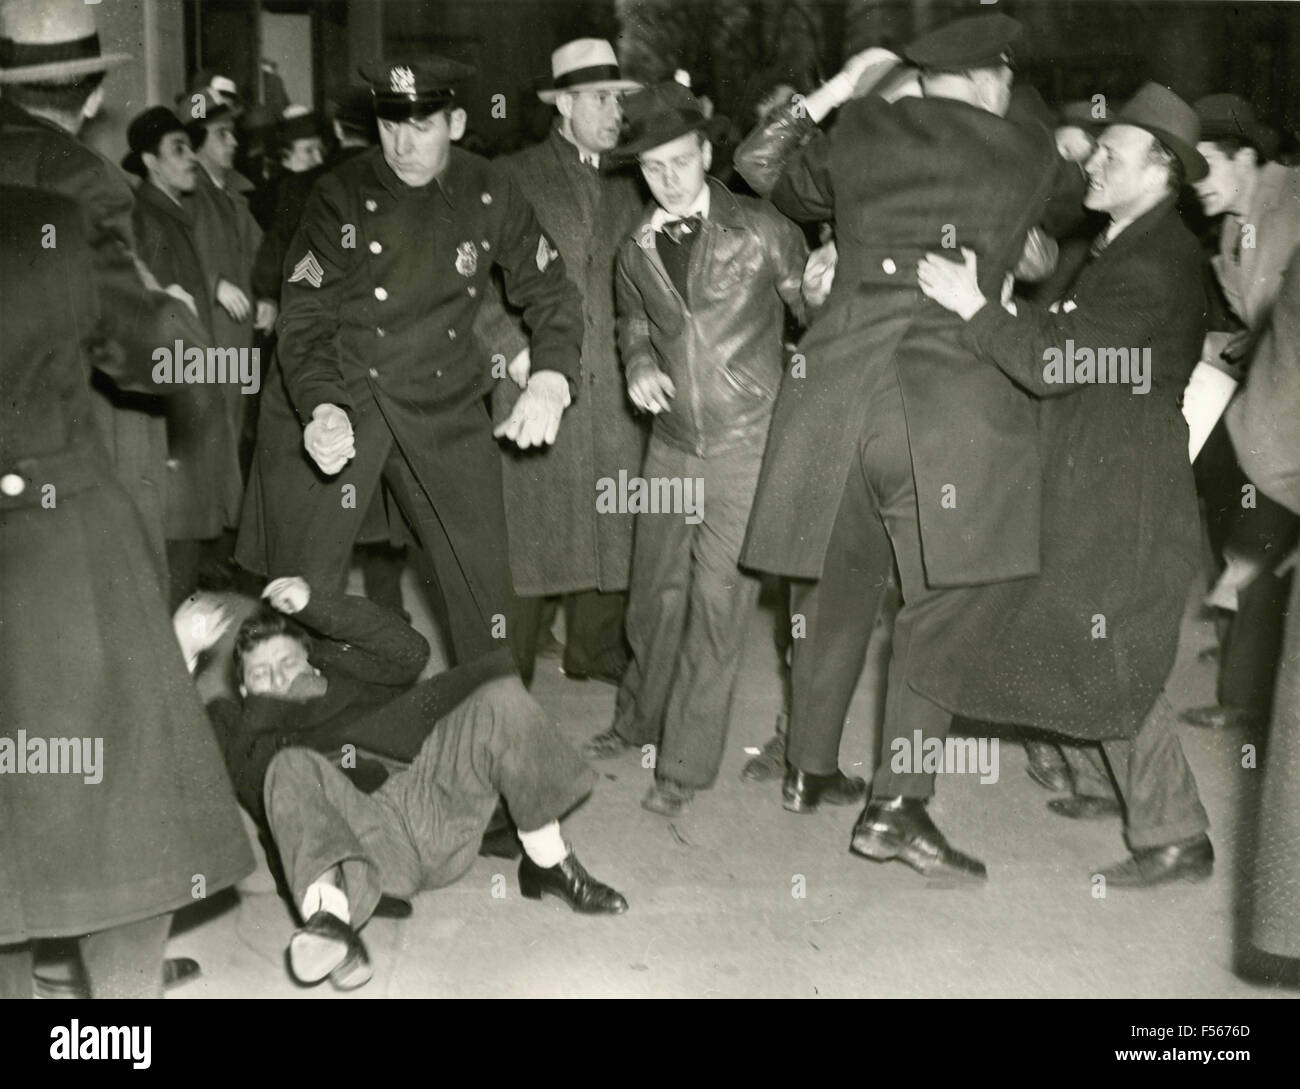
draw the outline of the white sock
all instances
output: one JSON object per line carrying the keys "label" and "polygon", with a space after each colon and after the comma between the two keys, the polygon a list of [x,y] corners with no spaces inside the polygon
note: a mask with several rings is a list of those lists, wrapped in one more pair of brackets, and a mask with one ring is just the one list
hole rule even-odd
{"label": "white sock", "polygon": [[540,867],[549,868],[562,862],[568,853],[568,848],[563,839],[558,821],[553,821],[538,829],[530,832],[520,830],[518,834],[523,848],[531,860]]}
{"label": "white sock", "polygon": [[302,904],[302,918],[308,921],[317,911],[324,910],[338,918],[345,923],[350,924],[350,911],[346,895],[337,885],[323,881],[317,881],[308,886],[305,892]]}

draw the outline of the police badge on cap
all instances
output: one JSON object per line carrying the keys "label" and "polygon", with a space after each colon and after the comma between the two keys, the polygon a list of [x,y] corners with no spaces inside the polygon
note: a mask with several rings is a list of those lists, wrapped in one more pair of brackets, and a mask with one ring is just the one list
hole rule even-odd
{"label": "police badge on cap", "polygon": [[376,115],[383,120],[396,121],[421,120],[454,102],[456,85],[462,83],[476,73],[473,68],[445,58],[426,56],[412,59],[395,59],[361,68],[360,73],[371,89]]}

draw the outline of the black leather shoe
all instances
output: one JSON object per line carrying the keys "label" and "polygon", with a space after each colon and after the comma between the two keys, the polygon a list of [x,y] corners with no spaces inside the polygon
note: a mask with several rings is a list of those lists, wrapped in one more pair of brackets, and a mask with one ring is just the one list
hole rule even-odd
{"label": "black leather shoe", "polygon": [[341,990],[354,989],[369,981],[373,972],[366,948],[355,930],[336,916],[324,910],[319,910],[291,938],[288,950],[289,963],[295,978],[300,982],[308,984],[318,983],[328,976],[333,984]]}
{"label": "black leather shoe", "polygon": [[748,783],[764,782],[783,776],[786,770],[786,759],[787,737],[786,717],[783,713],[778,716],[775,735],[767,741],[760,752],[746,762],[741,771],[741,781]]}
{"label": "black leather shoe", "polygon": [[1214,854],[1211,842],[1207,835],[1201,835],[1190,839],[1156,848],[1135,849],[1129,859],[1099,871],[1108,884],[1116,887],[1145,888],[1181,880],[1195,882],[1207,880],[1213,872]]}
{"label": "black leather shoe", "polygon": [[591,877],[571,850],[562,862],[549,868],[541,868],[525,854],[520,864],[518,875],[521,894],[528,899],[541,900],[544,894],[555,896],[565,901],[573,911],[586,914],[622,914],[628,910],[627,900],[615,890]]}
{"label": "black leather shoe", "polygon": [[823,775],[808,773],[791,766],[786,770],[782,788],[783,804],[786,810],[798,813],[814,813],[822,802],[835,805],[848,805],[860,803],[866,794],[866,783],[862,778],[847,776],[841,771]]}
{"label": "black leather shoe", "polygon": [[1073,794],[1065,797],[1052,799],[1047,802],[1048,808],[1056,814],[1072,819],[1087,820],[1108,818],[1122,815],[1122,807],[1116,799],[1089,795]]}
{"label": "black leather shoe", "polygon": [[1070,788],[1071,782],[1067,765],[1057,746],[1049,742],[1035,741],[1024,741],[1024,747],[1028,758],[1027,773],[1032,780],[1049,791],[1062,791]]}
{"label": "black leather shoe", "polygon": [[923,799],[896,797],[882,800],[873,800],[867,805],[854,828],[851,844],[852,853],[879,861],[898,858],[927,877],[960,879],[965,881],[986,880],[987,872],[982,862],[951,847],[930,818]]}
{"label": "black leather shoe", "polygon": [[409,918],[413,912],[413,906],[409,900],[384,894],[381,896],[372,913],[373,917],[381,918],[402,919]]}

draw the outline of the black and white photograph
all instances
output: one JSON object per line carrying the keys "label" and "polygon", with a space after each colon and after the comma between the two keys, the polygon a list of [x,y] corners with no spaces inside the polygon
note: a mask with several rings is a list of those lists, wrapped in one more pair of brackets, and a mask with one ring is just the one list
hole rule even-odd
{"label": "black and white photograph", "polygon": [[[875,999],[884,1035],[943,1052],[927,1022],[997,1015],[974,1001],[1020,1000],[1032,1036],[1070,999],[1115,1023],[1087,1035],[1088,1062],[1249,1066],[1281,1041],[1262,1027],[1300,987],[1300,2],[1206,0],[0,0],[0,998],[44,1000],[22,1046],[38,1062],[151,1067],[151,1047],[200,1047],[198,1020],[151,1004],[53,1006],[60,999]],[[357,1007],[282,1007],[332,1032]],[[895,1000],[958,1000],[923,1014]],[[1079,1045],[1055,1029],[1054,1063]]]}

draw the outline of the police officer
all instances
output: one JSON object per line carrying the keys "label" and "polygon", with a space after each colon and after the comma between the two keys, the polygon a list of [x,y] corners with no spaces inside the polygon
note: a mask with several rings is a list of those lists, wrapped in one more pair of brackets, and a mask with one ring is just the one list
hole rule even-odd
{"label": "police officer", "polygon": [[[480,656],[510,636],[514,604],[509,575],[499,453],[493,435],[527,448],[554,442],[563,412],[576,391],[582,336],[581,303],[554,245],[511,180],[488,161],[450,146],[465,130],[466,112],[456,105],[454,86],[473,73],[465,66],[432,56],[361,69],[372,91],[382,145],[344,163],[316,186],[285,261],[277,376],[264,383],[256,458],[237,554],[244,565],[272,576],[298,574],[314,584],[342,589],[362,516],[381,489],[391,525],[401,519],[415,535],[455,657],[462,662]],[[508,299],[521,308],[531,333],[532,374],[509,417],[493,431],[484,400],[492,368],[491,356],[475,347],[473,323],[494,265],[501,270]]]}

